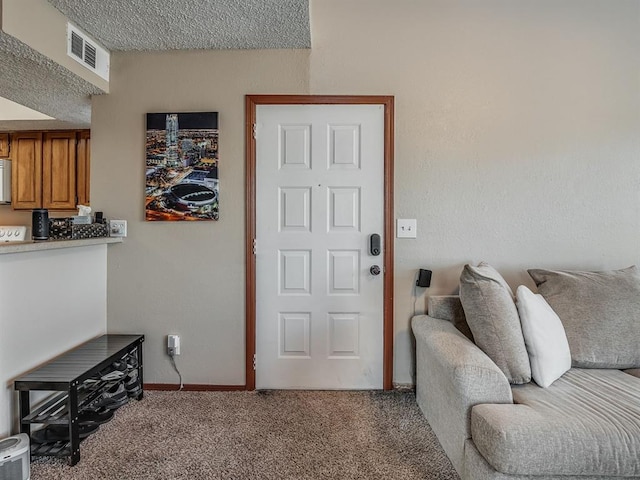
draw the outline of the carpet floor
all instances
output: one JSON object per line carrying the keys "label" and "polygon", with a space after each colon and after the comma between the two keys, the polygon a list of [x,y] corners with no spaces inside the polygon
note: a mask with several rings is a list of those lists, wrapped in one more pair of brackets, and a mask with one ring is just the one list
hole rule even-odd
{"label": "carpet floor", "polygon": [[31,467],[31,480],[52,479],[58,480],[215,479],[305,480],[320,479],[448,479],[455,480],[459,478],[415,402],[415,395],[410,392],[269,391],[265,392],[169,392],[147,391],[143,400],[131,402],[117,411],[114,418],[81,444],[81,461],[72,468],[63,460],[47,457],[34,458]]}

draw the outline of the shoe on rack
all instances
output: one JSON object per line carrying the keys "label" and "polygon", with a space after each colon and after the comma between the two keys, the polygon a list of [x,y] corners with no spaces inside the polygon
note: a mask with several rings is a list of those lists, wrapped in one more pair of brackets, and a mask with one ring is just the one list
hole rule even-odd
{"label": "shoe on rack", "polygon": [[101,380],[106,381],[118,380],[124,378],[127,372],[127,364],[124,360],[119,360],[112,363],[111,366],[106,369],[102,370],[99,374]]}
{"label": "shoe on rack", "polygon": [[105,391],[93,402],[89,406],[90,409],[95,410],[102,408],[110,410],[114,410],[127,403],[128,399],[128,395],[122,382],[118,382]]}
{"label": "shoe on rack", "polygon": [[127,364],[123,359],[112,363],[109,367],[102,370],[101,371],[85,381],[86,384],[97,383],[101,381],[112,381],[119,380],[125,377],[127,373]]}
{"label": "shoe on rack", "polygon": [[[47,425],[47,426],[31,434],[31,440],[35,443],[45,443],[66,442],[70,440],[69,433],[69,427],[66,425]],[[99,425],[95,424],[93,425],[79,425],[79,438],[84,439],[96,431],[99,427]]]}
{"label": "shoe on rack", "polygon": [[125,389],[129,398],[138,397],[142,390],[142,388],[138,374],[137,370],[133,370],[127,375],[123,381]]}
{"label": "shoe on rack", "polygon": [[131,371],[135,369],[137,369],[138,365],[137,350],[128,354],[124,357],[123,356],[123,360],[126,364],[128,370]]}
{"label": "shoe on rack", "polygon": [[79,423],[81,426],[86,425],[97,425],[105,423],[109,421],[114,415],[114,410],[110,410],[103,408],[95,410],[86,409],[79,413],[78,418]]}

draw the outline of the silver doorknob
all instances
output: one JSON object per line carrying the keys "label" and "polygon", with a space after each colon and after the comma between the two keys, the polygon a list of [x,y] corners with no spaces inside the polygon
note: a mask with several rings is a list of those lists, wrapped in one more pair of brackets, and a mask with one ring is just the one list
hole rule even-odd
{"label": "silver doorknob", "polygon": [[375,276],[379,275],[381,272],[381,270],[379,266],[378,265],[374,265],[370,267],[370,273]]}

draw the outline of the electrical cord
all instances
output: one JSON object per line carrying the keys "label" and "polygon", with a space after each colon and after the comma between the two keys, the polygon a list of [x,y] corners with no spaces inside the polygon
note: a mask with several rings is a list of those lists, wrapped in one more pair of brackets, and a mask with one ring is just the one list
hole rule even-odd
{"label": "electrical cord", "polygon": [[176,365],[174,356],[176,356],[172,353],[169,354],[169,355],[171,363],[174,369],[179,376],[180,384],[178,391],[183,390],[184,386],[183,383],[182,376]]}

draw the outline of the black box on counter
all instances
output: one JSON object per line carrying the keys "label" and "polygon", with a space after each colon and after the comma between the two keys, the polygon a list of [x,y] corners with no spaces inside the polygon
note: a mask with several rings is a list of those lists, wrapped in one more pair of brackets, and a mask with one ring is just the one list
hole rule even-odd
{"label": "black box on counter", "polygon": [[67,217],[61,218],[49,218],[49,238],[53,240],[67,239],[71,239],[73,234],[72,229],[72,219]]}
{"label": "black box on counter", "polygon": [[108,229],[107,225],[103,224],[93,223],[94,224],[78,225],[72,225],[72,239],[81,239],[103,237],[108,237]]}
{"label": "black box on counter", "polygon": [[106,224],[97,223],[89,224],[73,224],[73,219],[70,217],[65,217],[61,218],[49,218],[49,238],[53,240],[72,239],[81,239],[107,237],[108,235],[108,228]]}

